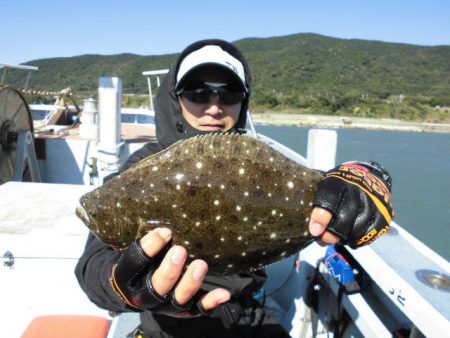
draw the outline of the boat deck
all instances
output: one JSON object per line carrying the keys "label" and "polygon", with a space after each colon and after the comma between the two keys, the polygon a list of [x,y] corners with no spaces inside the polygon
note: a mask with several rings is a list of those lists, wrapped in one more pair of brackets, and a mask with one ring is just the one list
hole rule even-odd
{"label": "boat deck", "polygon": [[[154,125],[131,124],[123,123],[121,126],[121,138],[124,142],[131,143],[141,143],[150,141],[155,139],[155,129]],[[48,126],[45,131],[41,131],[36,134],[36,139],[87,139],[80,136],[80,131],[78,127],[72,128],[69,126],[55,126]]]}

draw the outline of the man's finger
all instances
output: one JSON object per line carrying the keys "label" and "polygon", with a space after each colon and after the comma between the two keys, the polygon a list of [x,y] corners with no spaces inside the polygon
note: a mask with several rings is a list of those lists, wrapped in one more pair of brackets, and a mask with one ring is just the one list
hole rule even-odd
{"label": "man's finger", "polygon": [[226,302],[230,300],[231,294],[227,290],[220,288],[218,288],[211,291],[204,296],[201,301],[202,303],[203,308],[207,311],[211,310]]}
{"label": "man's finger", "polygon": [[167,228],[156,228],[145,235],[139,242],[141,246],[144,251],[149,257],[153,257],[157,255],[164,247],[171,240],[172,234],[171,230]]}
{"label": "man's finger", "polygon": [[182,272],[187,255],[186,249],[180,246],[173,246],[167,253],[164,258],[161,264],[158,268],[152,275],[151,280],[154,290],[161,296],[166,295],[175,285],[179,279]]}
{"label": "man's finger", "polygon": [[201,260],[194,260],[189,266],[180,281],[177,285],[174,292],[175,299],[177,303],[183,305],[190,301],[200,288],[203,280],[208,270],[208,266],[207,263]]}
{"label": "man's finger", "polygon": [[328,210],[319,207],[315,207],[312,212],[311,217],[309,224],[309,230],[312,235],[316,237],[317,237],[323,234],[331,220],[333,216],[332,215]]}

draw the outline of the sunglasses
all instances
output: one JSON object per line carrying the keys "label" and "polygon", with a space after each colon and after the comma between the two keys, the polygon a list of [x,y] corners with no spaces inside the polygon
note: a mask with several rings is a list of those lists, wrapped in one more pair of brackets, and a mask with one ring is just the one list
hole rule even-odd
{"label": "sunglasses", "polygon": [[211,102],[213,96],[216,96],[219,104],[227,105],[231,105],[239,103],[243,101],[245,97],[245,92],[232,91],[224,88],[221,86],[213,86],[205,83],[203,86],[195,89],[189,90],[182,89],[178,94],[193,103],[204,104]]}

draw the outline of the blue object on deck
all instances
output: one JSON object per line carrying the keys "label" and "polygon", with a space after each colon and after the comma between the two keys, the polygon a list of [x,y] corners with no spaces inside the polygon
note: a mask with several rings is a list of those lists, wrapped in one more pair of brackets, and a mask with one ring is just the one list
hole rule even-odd
{"label": "blue object on deck", "polygon": [[358,285],[356,281],[352,266],[348,263],[344,257],[338,251],[337,253],[336,249],[334,245],[329,246],[323,259],[323,263],[331,275],[336,279],[338,283],[345,287],[347,291],[355,291],[359,289]]}

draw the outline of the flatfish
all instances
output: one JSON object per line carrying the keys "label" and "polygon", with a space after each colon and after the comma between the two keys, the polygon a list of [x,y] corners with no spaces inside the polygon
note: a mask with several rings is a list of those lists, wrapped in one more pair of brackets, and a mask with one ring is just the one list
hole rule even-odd
{"label": "flatfish", "polygon": [[202,259],[208,263],[210,272],[222,274],[256,270],[298,252],[312,238],[308,231],[309,218],[312,210],[312,202],[322,175],[295,162],[256,138],[237,134],[211,134],[180,141],[162,151],[144,159],[100,187],[82,196],[76,213],[99,239],[120,251],[155,227],[162,226],[170,228],[173,234],[173,244],[185,246],[189,253],[189,260]]}

